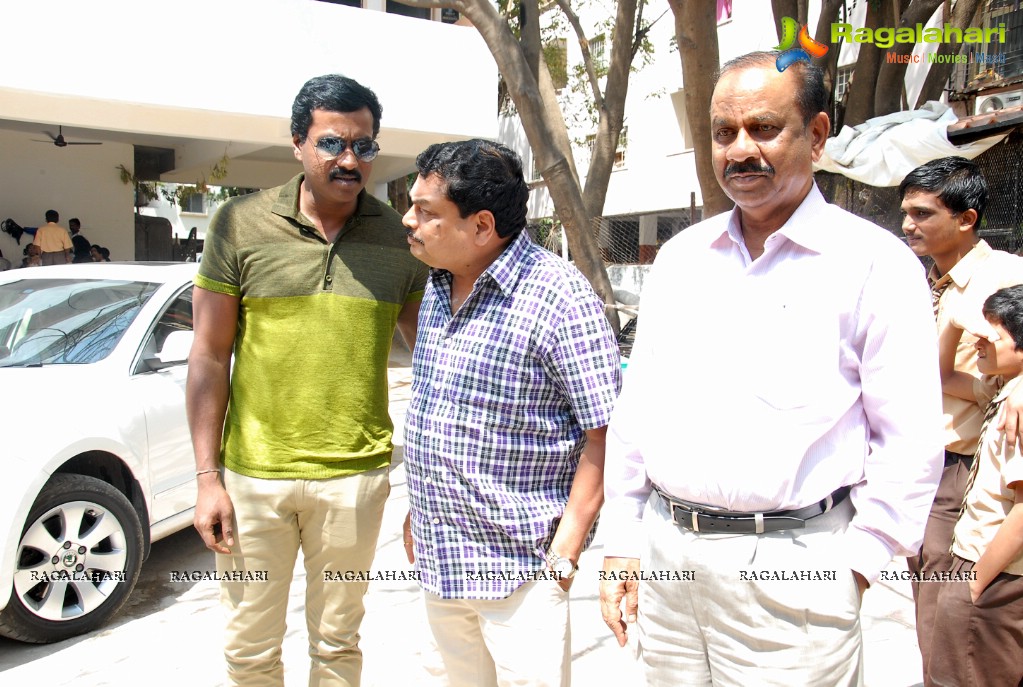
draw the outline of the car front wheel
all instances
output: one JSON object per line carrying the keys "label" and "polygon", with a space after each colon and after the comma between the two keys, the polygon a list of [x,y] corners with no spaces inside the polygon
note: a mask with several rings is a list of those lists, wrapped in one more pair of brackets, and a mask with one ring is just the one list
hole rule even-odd
{"label": "car front wheel", "polygon": [[0,616],[0,635],[26,642],[43,643],[61,640],[96,629],[121,607],[136,583],[142,562],[143,536],[138,516],[124,495],[106,482],[89,476],[57,474],[40,493],[30,512],[18,546],[11,598]]}

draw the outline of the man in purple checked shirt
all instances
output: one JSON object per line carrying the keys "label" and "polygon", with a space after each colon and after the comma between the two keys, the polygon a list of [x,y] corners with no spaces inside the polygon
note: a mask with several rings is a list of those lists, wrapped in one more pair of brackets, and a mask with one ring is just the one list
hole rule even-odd
{"label": "man in purple checked shirt", "polygon": [[502,145],[481,139],[429,146],[417,159],[419,175],[410,193],[412,207],[404,218],[412,254],[432,267],[421,308],[417,343],[414,350],[412,396],[406,420],[406,463],[410,508],[404,531],[406,553],[419,569],[427,613],[440,661],[440,683],[457,687],[482,687],[519,680],[516,684],[567,686],[570,681],[569,591],[581,552],[589,542],[602,501],[605,430],[620,384],[620,364],[616,343],[601,302],[580,272],[564,260],[534,244],[525,230],[528,191],[517,154]]}

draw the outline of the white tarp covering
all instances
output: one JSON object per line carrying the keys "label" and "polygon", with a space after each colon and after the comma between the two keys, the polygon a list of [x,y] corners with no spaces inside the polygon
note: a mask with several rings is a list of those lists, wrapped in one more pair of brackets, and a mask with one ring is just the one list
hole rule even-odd
{"label": "white tarp covering", "polygon": [[973,159],[1003,139],[1008,133],[1003,133],[959,146],[951,144],[947,137],[947,127],[959,121],[956,115],[947,105],[934,101],[927,101],[920,109],[895,113],[870,119],[855,127],[844,127],[836,137],[827,140],[823,154],[815,169],[841,174],[849,178],[875,186],[897,186],[908,172],[922,164],[938,158],[955,155]]}

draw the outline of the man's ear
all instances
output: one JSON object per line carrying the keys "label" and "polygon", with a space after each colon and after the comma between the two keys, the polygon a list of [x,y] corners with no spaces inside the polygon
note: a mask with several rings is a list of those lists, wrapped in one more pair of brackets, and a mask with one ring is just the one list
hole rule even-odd
{"label": "man's ear", "polygon": [[490,210],[485,209],[476,213],[475,237],[477,245],[484,246],[494,239],[501,240],[497,233],[496,226],[496,220]]}
{"label": "man's ear", "polygon": [[819,161],[823,153],[830,129],[830,119],[826,113],[820,112],[810,121],[809,128],[812,160],[815,162]]}
{"label": "man's ear", "polygon": [[978,215],[976,210],[972,208],[963,211],[960,215],[960,229],[964,231],[969,230],[976,232],[979,228],[977,224]]}
{"label": "man's ear", "polygon": [[295,134],[292,139],[293,147],[293,153],[296,159],[301,160],[302,158],[301,150],[300,149],[302,142],[299,136]]}

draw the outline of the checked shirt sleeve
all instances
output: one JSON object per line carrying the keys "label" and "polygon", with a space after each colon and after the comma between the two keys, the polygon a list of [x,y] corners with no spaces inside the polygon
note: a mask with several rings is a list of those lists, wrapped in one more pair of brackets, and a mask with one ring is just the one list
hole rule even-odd
{"label": "checked shirt sleeve", "polygon": [[604,314],[603,304],[586,284],[584,293],[578,293],[574,299],[566,304],[565,314],[560,324],[553,332],[554,340],[549,356],[548,373],[568,400],[578,424],[585,430],[595,429],[607,425],[621,385],[621,369],[618,348],[612,329]]}

